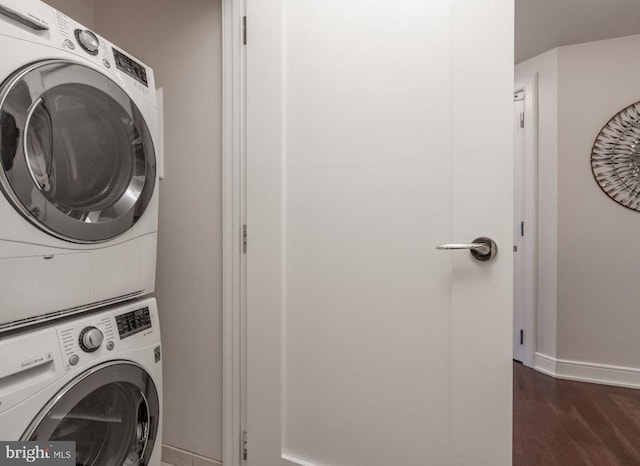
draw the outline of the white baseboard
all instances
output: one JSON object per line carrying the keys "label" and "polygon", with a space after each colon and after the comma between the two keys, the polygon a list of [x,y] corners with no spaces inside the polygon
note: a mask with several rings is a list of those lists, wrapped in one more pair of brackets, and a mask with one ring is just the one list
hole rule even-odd
{"label": "white baseboard", "polygon": [[640,369],[627,367],[615,366],[585,362],[558,359],[539,353],[535,353],[534,368],[540,372],[547,374],[556,378],[570,380],[594,383],[631,388],[640,389]]}

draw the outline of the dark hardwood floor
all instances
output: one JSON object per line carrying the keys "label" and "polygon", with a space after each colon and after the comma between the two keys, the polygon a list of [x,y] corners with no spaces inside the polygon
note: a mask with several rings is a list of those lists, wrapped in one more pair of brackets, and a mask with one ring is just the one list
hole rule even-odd
{"label": "dark hardwood floor", "polygon": [[541,374],[518,363],[514,363],[514,427],[513,466],[572,466],[576,465],[603,466],[640,466],[640,390],[577,382],[560,380]]}

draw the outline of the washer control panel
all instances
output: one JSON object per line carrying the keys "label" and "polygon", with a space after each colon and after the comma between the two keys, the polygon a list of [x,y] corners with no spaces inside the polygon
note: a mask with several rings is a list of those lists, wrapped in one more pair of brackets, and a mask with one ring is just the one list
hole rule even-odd
{"label": "washer control panel", "polygon": [[151,328],[151,319],[150,312],[148,307],[144,307],[127,313],[118,315],[115,318],[120,339],[123,339],[147,329]]}
{"label": "washer control panel", "polygon": [[[78,318],[65,320],[56,327],[63,370],[67,372],[79,369],[95,361],[124,356],[128,358],[129,353],[145,347],[152,348],[160,344],[160,337],[157,307],[154,299],[148,298],[136,302],[132,302],[108,309],[100,313],[89,313]],[[2,358],[0,358],[0,373],[2,369]]]}
{"label": "washer control panel", "polygon": [[104,316],[88,322],[82,326],[77,326],[72,323],[67,326],[61,326],[59,332],[63,355],[65,362],[65,370],[70,370],[81,362],[85,361],[89,354],[93,353],[97,354],[99,349],[103,346],[103,342],[106,342],[105,347],[110,351],[114,349],[116,336],[114,331],[113,320],[108,316]]}

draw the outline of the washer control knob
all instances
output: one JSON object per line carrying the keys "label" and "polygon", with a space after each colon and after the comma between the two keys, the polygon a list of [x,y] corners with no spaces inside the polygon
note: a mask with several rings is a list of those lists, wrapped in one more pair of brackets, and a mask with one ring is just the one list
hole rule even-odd
{"label": "washer control knob", "polygon": [[77,32],[77,37],[78,41],[84,50],[91,54],[96,55],[98,51],[100,44],[98,37],[92,31],[88,30],[82,30]]}
{"label": "washer control knob", "polygon": [[79,360],[79,356],[74,354],[75,355],[70,356],[69,360],[69,364],[72,366],[74,366],[78,364]]}
{"label": "washer control knob", "polygon": [[103,341],[104,337],[103,333],[98,328],[94,327],[87,327],[80,332],[79,344],[83,351],[88,352],[93,352],[97,350],[101,345]]}

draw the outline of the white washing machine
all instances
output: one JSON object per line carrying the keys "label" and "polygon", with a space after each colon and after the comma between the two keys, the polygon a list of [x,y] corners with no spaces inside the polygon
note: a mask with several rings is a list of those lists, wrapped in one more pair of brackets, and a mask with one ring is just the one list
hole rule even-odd
{"label": "white washing machine", "polygon": [[106,311],[68,318],[55,324],[3,337],[0,343],[0,440],[76,441],[76,464],[89,466],[118,465],[144,465],[159,466],[161,462],[162,400],[162,372],[159,324],[155,299],[149,298],[110,308]]}
{"label": "white washing machine", "polygon": [[37,0],[0,0],[0,284],[0,331],[31,324],[36,320],[52,318],[138,297],[154,291],[156,256],[158,200],[158,176],[156,150],[160,145],[155,83],[152,69],[55,9]]}

